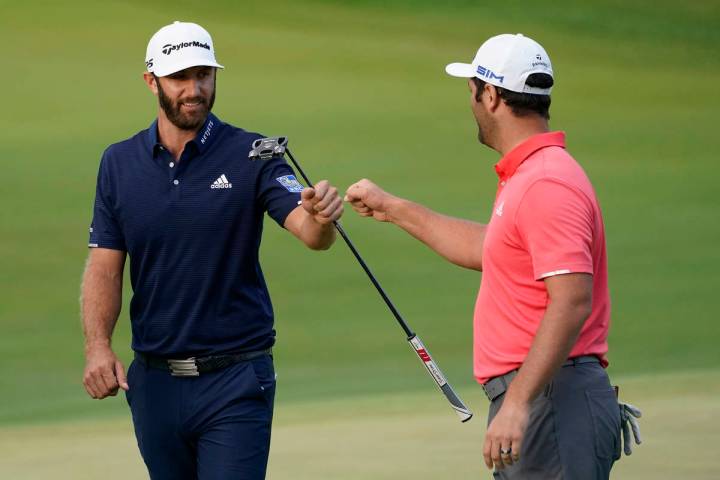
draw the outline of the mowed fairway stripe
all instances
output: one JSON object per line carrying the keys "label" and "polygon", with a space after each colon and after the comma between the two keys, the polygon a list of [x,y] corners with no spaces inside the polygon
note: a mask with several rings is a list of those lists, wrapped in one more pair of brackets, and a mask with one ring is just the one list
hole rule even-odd
{"label": "mowed fairway stripe", "polygon": [[[280,404],[277,413],[268,479],[272,480],[337,479],[404,479],[491,478],[482,466],[480,454],[486,403],[477,389],[462,392],[476,410],[477,419],[462,425],[431,389],[417,394],[373,396],[321,402]],[[620,379],[622,397],[643,408],[642,430],[645,441],[632,456],[617,463],[612,478],[642,480],[673,478],[720,479],[720,458],[709,450],[720,442],[720,370],[710,370]],[[89,479],[122,480],[147,477],[137,450],[128,417],[124,419],[69,423],[0,429],[0,478],[75,480]]]}

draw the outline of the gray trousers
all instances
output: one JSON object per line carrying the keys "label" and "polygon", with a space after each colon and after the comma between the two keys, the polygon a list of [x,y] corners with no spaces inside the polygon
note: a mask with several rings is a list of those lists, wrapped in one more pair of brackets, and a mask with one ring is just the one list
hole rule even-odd
{"label": "gray trousers", "polygon": [[[529,422],[525,435],[519,462],[493,473],[494,478],[506,480],[607,480],[614,461],[620,458],[621,446],[620,432],[621,428],[620,411],[614,390],[604,369],[597,362],[559,368],[552,381],[532,403]],[[501,395],[490,403],[488,423],[490,423],[501,407],[505,395]]]}

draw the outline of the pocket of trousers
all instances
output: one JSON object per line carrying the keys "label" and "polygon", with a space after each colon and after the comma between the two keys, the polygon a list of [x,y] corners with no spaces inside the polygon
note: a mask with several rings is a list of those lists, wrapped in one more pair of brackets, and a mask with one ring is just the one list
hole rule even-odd
{"label": "pocket of trousers", "polygon": [[258,384],[259,390],[263,393],[271,393],[275,386],[275,375],[273,361],[270,357],[260,357],[255,359],[250,360],[250,365]]}
{"label": "pocket of trousers", "polygon": [[608,388],[594,389],[586,391],[586,397],[593,424],[595,436],[595,448],[597,457],[607,459],[617,460],[620,456],[621,442],[620,444],[621,427],[620,410],[614,390],[608,386]]}

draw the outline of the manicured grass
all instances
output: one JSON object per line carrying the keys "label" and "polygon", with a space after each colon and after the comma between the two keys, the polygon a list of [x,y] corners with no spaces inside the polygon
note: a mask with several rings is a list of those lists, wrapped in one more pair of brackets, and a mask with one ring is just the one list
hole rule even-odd
{"label": "manicured grass", "polygon": [[[268,480],[340,479],[347,480],[492,478],[482,463],[481,452],[487,401],[477,388],[465,388],[460,392],[476,410],[476,418],[465,424],[460,423],[438,394],[429,389],[418,392],[400,392],[372,395],[358,395],[345,399],[282,403],[278,406],[273,435]],[[720,476],[720,459],[700,446],[714,445],[718,440],[716,419],[720,412],[720,370],[709,371],[620,377],[622,397],[643,408],[641,424],[644,441],[630,457],[623,457],[613,469],[613,478],[640,480],[683,478],[710,480]],[[0,427],[0,478],[75,480],[115,480],[145,478],[146,474],[134,438],[130,419],[128,415],[121,419],[86,420],[45,425]]]}
{"label": "manicured grass", "polygon": [[[178,18],[203,23],[214,35],[219,58],[228,68],[220,74],[216,111],[221,118],[248,129],[290,137],[294,152],[313,179],[328,178],[343,188],[363,176],[448,214],[486,221],[494,195],[496,154],[477,145],[464,82],[444,76],[446,62],[471,58],[480,42],[494,33],[521,31],[541,41],[551,54],[558,79],[553,95],[553,127],[567,131],[569,147],[593,178],[606,218],[614,311],[611,338],[611,373],[632,374],[703,368],[720,362],[718,326],[720,267],[715,125],[720,99],[712,90],[719,77],[720,16],[717,2],[554,2],[550,4],[458,2],[453,4],[406,1],[387,6],[382,2],[214,2],[212,7],[196,2],[2,2],[0,41],[6,48],[0,154],[4,174],[0,196],[0,425],[125,414],[122,402],[90,402],[80,384],[83,361],[77,302],[98,161],[104,147],[150,124],[156,104],[140,81],[146,41],[158,27]],[[276,353],[283,403],[339,401],[358,395],[389,395],[432,388],[393,320],[343,245],[325,253],[309,252],[269,221],[261,253],[277,316],[278,343]],[[422,336],[454,385],[471,388],[471,314],[480,274],[452,267],[394,228],[347,215],[344,224],[398,307]],[[130,359],[127,307],[118,324],[114,345],[124,359]]]}

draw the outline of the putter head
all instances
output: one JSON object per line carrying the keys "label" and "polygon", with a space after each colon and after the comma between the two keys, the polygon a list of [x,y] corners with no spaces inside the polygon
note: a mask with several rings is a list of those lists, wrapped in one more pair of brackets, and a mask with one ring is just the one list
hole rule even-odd
{"label": "putter head", "polygon": [[255,140],[252,145],[252,148],[248,155],[251,160],[261,159],[259,160],[268,160],[276,156],[283,157],[285,153],[288,141],[287,137],[282,136],[278,137],[268,137]]}

